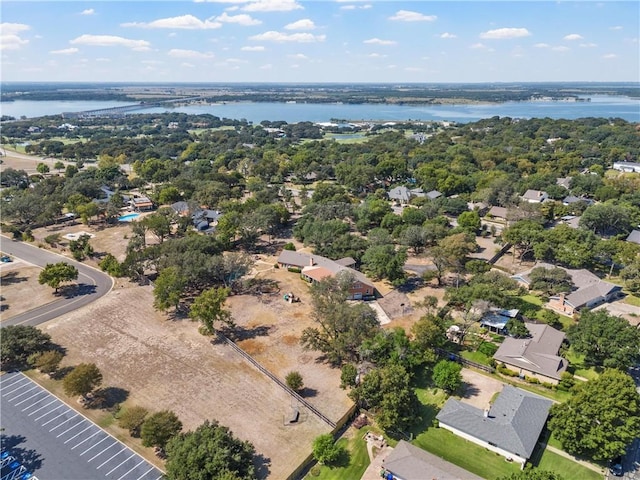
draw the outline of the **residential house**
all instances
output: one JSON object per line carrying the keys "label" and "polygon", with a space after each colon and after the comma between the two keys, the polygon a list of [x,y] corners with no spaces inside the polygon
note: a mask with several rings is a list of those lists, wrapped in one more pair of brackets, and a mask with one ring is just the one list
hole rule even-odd
{"label": "residential house", "polygon": [[547,419],[552,401],[537,395],[506,384],[489,409],[483,410],[450,397],[436,417],[440,427],[449,430],[455,434],[518,463],[524,465],[532,455]]}
{"label": "residential house", "polygon": [[631,242],[633,243],[640,244],[640,230],[635,229],[631,232],[626,239],[627,242]]}
{"label": "residential house", "polygon": [[572,177],[560,177],[556,179],[556,184],[559,186],[563,187],[568,190],[570,189],[570,185],[571,183]]}
{"label": "residential house", "polygon": [[383,461],[382,467],[384,470],[383,479],[393,478],[399,480],[418,480],[422,479],[443,480],[480,480],[481,478],[420,448],[417,447],[404,440],[400,440],[396,446],[392,451]]}
{"label": "residential house", "polygon": [[640,163],[632,162],[614,162],[613,169],[624,172],[629,173],[635,172],[636,173],[640,173]]}
{"label": "residential house", "polygon": [[420,188],[409,189],[404,186],[399,186],[391,189],[388,193],[388,197],[390,200],[394,200],[403,205],[409,204],[412,198],[421,197],[425,197],[427,194]]}
{"label": "residential house", "polygon": [[580,216],[570,215],[565,215],[560,218],[561,222],[565,224],[574,229],[578,229],[579,228]]}
{"label": "residential house", "polygon": [[467,206],[470,211],[477,211],[478,215],[482,216],[486,215],[489,210],[489,206],[483,202],[467,202]]}
{"label": "residential house", "polygon": [[525,287],[529,288],[531,281],[529,276],[534,267],[542,267],[550,269],[555,268],[561,268],[567,272],[571,277],[574,286],[574,290],[568,294],[562,294],[551,296],[547,306],[552,309],[565,315],[571,316],[578,312],[581,308],[592,308],[603,303],[611,301],[617,298],[621,295],[622,287],[613,284],[602,280],[594,274],[585,269],[568,269],[545,263],[538,263],[532,268],[526,271],[511,276]]}
{"label": "residential house", "polygon": [[544,191],[534,190],[528,189],[521,197],[522,200],[529,203],[542,203],[548,199],[548,194]]}
{"label": "residential house", "polygon": [[186,216],[190,213],[191,209],[190,205],[185,201],[179,201],[174,203],[170,206],[176,214],[182,217],[182,216]]}
{"label": "residential house", "polygon": [[502,342],[493,357],[496,362],[500,362],[517,371],[522,376],[534,377],[541,381],[557,384],[568,367],[568,361],[558,355],[559,350],[565,338],[565,334],[545,324],[537,324],[526,322],[525,324],[531,335],[530,338],[520,339],[508,337]]}
{"label": "residential house", "polygon": [[507,208],[503,207],[496,206],[492,206],[487,213],[487,216],[498,221],[506,222],[507,220]]}
{"label": "residential house", "polygon": [[517,318],[519,314],[519,309],[513,309],[509,310],[492,307],[482,318],[480,321],[480,326],[498,334],[506,334],[506,324],[511,319]]}
{"label": "residential house", "polygon": [[593,200],[586,198],[582,197],[578,197],[571,195],[569,195],[562,200],[563,205],[568,206],[581,202],[585,203],[587,205],[591,205],[595,203]]}
{"label": "residential house", "polygon": [[153,202],[149,198],[145,196],[139,196],[137,197],[132,197],[130,200],[130,206],[136,211],[148,211],[153,210],[154,206]]}
{"label": "residential house", "polygon": [[221,212],[217,210],[203,209],[198,209],[192,214],[193,223],[197,230],[202,231],[207,231],[216,226],[220,217],[223,216]]}
{"label": "residential house", "polygon": [[355,261],[349,257],[335,261],[324,257],[303,252],[296,252],[288,250],[283,250],[278,258],[277,262],[281,267],[286,268],[294,267],[301,269],[301,274],[302,278],[311,283],[318,282],[326,278],[335,276],[341,272],[349,272],[353,277],[353,283],[349,293],[349,299],[358,300],[368,297],[376,296],[377,292],[375,287],[365,275],[347,265],[354,265]]}
{"label": "residential house", "polygon": [[441,197],[443,194],[440,192],[436,190],[433,190],[426,193],[426,197],[430,200],[434,200]]}

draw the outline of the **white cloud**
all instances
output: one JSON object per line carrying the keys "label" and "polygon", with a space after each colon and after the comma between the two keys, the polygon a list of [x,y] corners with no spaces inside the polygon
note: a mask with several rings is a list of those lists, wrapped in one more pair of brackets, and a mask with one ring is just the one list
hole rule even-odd
{"label": "white cloud", "polygon": [[48,53],[59,55],[70,55],[79,52],[79,48],[72,47],[70,48],[63,49],[57,50],[53,50]]}
{"label": "white cloud", "polygon": [[565,46],[555,46],[551,48],[551,50],[559,52],[565,52],[570,50],[570,48]]}
{"label": "white cloud", "polygon": [[339,6],[340,10],[345,10],[368,9],[372,8],[372,4],[367,4],[363,5],[347,5]]}
{"label": "white cloud", "polygon": [[287,30],[312,30],[316,28],[316,26],[312,20],[308,19],[302,19],[295,22],[289,24],[284,27]]}
{"label": "white cloud", "polygon": [[388,40],[384,40],[377,38],[373,38],[363,41],[363,43],[367,44],[386,45],[394,45],[398,43],[396,41]]}
{"label": "white cloud", "polygon": [[198,30],[199,29],[216,29],[222,26],[221,22],[212,21],[209,19],[203,21],[192,15],[188,14],[180,16],[160,19],[148,23],[144,22],[130,22],[121,24],[122,27],[134,27],[154,29],[157,28]]}
{"label": "white cloud", "polygon": [[96,62],[101,62],[106,63],[111,62],[111,60],[110,58],[100,57],[95,59]]}
{"label": "white cloud", "polygon": [[187,62],[183,62],[182,64],[181,62],[181,67],[190,68],[194,68],[195,66],[196,65]]}
{"label": "white cloud", "polygon": [[214,54],[210,52],[201,52],[193,50],[179,49],[171,49],[168,53],[169,56],[179,58],[192,58],[203,59],[214,58]]}
{"label": "white cloud", "polygon": [[263,70],[269,70],[273,68],[272,64],[266,64],[259,67],[259,68]]}
{"label": "white cloud", "polygon": [[85,15],[90,16],[88,15],[93,15],[95,14],[95,10],[92,8],[88,9],[86,9],[81,12],[80,11],[80,15]]}
{"label": "white cloud", "polygon": [[266,47],[262,46],[243,46],[241,49],[241,51],[246,51],[253,52],[264,51]]}
{"label": "white cloud", "polygon": [[398,10],[394,16],[389,17],[389,20],[398,21],[410,22],[423,21],[427,21],[429,22],[437,20],[437,16],[433,15],[425,15],[421,13],[412,11],[402,10]]}
{"label": "white cloud", "polygon": [[608,29],[612,30],[623,30],[623,26],[616,25],[618,26],[613,26]]}
{"label": "white cloud", "polygon": [[575,34],[569,34],[562,38],[565,40],[570,41],[581,40],[585,39],[579,34]]}
{"label": "white cloud", "polygon": [[579,46],[583,48],[593,48],[597,47],[597,44],[595,43],[583,43],[579,45]]}
{"label": "white cloud", "polygon": [[144,60],[140,63],[148,65],[157,65],[165,63],[163,61],[155,60]]}
{"label": "white cloud", "polygon": [[298,59],[307,60],[308,58],[307,56],[301,53],[296,54],[288,55],[288,57],[294,59]]}
{"label": "white cloud", "polygon": [[303,7],[294,0],[258,0],[249,3],[240,9],[251,12],[283,12],[303,9]]}
{"label": "white cloud", "polygon": [[326,35],[315,35],[308,33],[300,33],[288,34],[275,31],[269,31],[267,32],[249,37],[250,40],[258,41],[285,42],[295,42],[304,43],[321,42],[326,39]]}
{"label": "white cloud", "polygon": [[493,52],[494,50],[493,48],[489,48],[489,47],[481,43],[475,43],[470,46],[471,49],[484,50],[488,51],[489,52]]}
{"label": "white cloud", "polygon": [[480,34],[480,38],[485,39],[508,39],[526,37],[532,34],[525,28],[510,28],[501,28],[487,31]]}
{"label": "white cloud", "polygon": [[21,32],[25,31],[30,30],[30,26],[25,24],[13,23],[2,23],[0,26],[3,35],[15,35]]}
{"label": "white cloud", "polygon": [[453,39],[457,38],[457,35],[447,32],[445,32],[440,35],[440,38],[445,39]]}
{"label": "white cloud", "polygon": [[19,49],[23,45],[29,44],[29,40],[23,39],[17,35],[0,35],[0,50],[15,50]]}
{"label": "white cloud", "polygon": [[619,56],[613,53],[609,53],[602,56],[603,59],[614,59],[618,57]]}
{"label": "white cloud", "polygon": [[262,24],[262,21],[254,18],[247,14],[241,14],[229,16],[225,11],[222,15],[215,18],[216,21],[224,23],[230,23],[237,24],[243,26],[252,26]]}
{"label": "white cloud", "polygon": [[405,67],[404,70],[408,72],[421,72],[425,71],[425,69],[420,67]]}
{"label": "white cloud", "polygon": [[128,39],[123,37],[110,35],[98,35],[84,34],[70,41],[71,44],[94,46],[103,46],[107,47],[116,46],[120,46],[130,48],[137,51],[145,51],[150,49],[150,42],[143,40],[138,40]]}
{"label": "white cloud", "polygon": [[533,45],[533,47],[538,48],[550,48],[550,45],[546,43],[537,43]]}
{"label": "white cloud", "polygon": [[388,56],[384,54],[374,53],[372,53],[368,55],[368,57],[373,58],[385,58]]}

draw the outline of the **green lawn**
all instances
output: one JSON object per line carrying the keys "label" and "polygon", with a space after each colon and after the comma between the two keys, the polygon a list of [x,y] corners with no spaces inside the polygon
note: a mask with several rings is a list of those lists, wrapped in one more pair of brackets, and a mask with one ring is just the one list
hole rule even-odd
{"label": "green lawn", "polygon": [[567,458],[545,449],[540,456],[539,452],[534,452],[534,457],[532,460],[532,464],[540,469],[552,471],[558,474],[565,479],[596,480],[602,479],[603,475]]}
{"label": "green lawn", "polygon": [[355,433],[354,437],[349,439],[342,438],[337,441],[338,445],[343,446],[349,451],[349,461],[347,465],[338,467],[316,466],[312,468],[310,472],[305,478],[309,480],[315,479],[326,480],[360,479],[370,463],[369,457],[367,451],[366,443],[363,438],[366,432],[370,431],[372,427],[364,427]]}
{"label": "green lawn", "polygon": [[488,365],[491,358],[487,356],[483,353],[478,351],[473,352],[469,351],[463,351],[459,353],[463,358],[476,363],[484,365]]}
{"label": "green lawn", "polygon": [[574,374],[574,375],[586,378],[589,380],[595,379],[599,377],[599,374],[595,367],[589,367],[585,366],[584,361],[584,355],[575,352],[571,346],[564,356],[569,360],[570,368]]}
{"label": "green lawn", "polygon": [[631,305],[640,307],[640,297],[638,297],[630,294],[625,297],[624,302]]}

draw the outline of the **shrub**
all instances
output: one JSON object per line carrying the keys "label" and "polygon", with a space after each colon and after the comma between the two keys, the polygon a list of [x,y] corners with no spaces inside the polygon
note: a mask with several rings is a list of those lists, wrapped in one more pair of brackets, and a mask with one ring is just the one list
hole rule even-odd
{"label": "shrub", "polygon": [[525,376],[525,380],[527,383],[534,384],[540,384],[540,380],[535,377],[533,377]]}
{"label": "shrub", "polygon": [[27,229],[26,231],[22,232],[21,237],[23,241],[28,242],[33,242],[35,239],[31,230],[32,229]]}
{"label": "shrub", "polygon": [[100,261],[99,265],[100,269],[107,272],[110,276],[119,277],[123,276],[123,271],[122,266],[112,254],[108,254]]}
{"label": "shrub", "polygon": [[55,233],[47,236],[43,240],[52,247],[55,247],[60,240],[60,235],[59,233]]}
{"label": "shrub", "polygon": [[575,380],[572,374],[568,372],[563,372],[561,379],[557,386],[557,389],[563,391],[569,391],[575,384]]}
{"label": "shrub", "polygon": [[288,267],[287,271],[294,273],[301,273],[301,269],[297,267]]}
{"label": "shrub", "polygon": [[496,367],[496,370],[501,374],[511,377],[518,377],[519,373],[510,369],[504,364],[501,364]]}
{"label": "shrub", "polygon": [[283,249],[286,250],[292,251],[296,251],[296,247],[295,246],[292,242],[288,242],[288,243],[284,245]]}
{"label": "shrub", "polygon": [[304,382],[301,374],[297,371],[292,371],[286,375],[285,380],[288,387],[297,392],[301,390],[304,386]]}

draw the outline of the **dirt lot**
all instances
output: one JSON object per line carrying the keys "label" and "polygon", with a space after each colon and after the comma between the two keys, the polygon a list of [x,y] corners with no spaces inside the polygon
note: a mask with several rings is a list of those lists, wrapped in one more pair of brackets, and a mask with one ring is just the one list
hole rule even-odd
{"label": "dirt lot", "polygon": [[460,400],[481,409],[488,408],[491,400],[495,393],[502,391],[504,384],[500,381],[464,367],[462,371],[463,383],[466,392]]}
{"label": "dirt lot", "polygon": [[[270,478],[285,478],[308,455],[313,437],[329,431],[330,427],[302,408],[300,423],[294,426],[285,426],[285,420],[290,414],[295,403],[289,395],[226,345],[212,343],[197,332],[197,325],[187,320],[172,321],[152,309],[152,287],[132,287],[120,280],[113,291],[93,304],[70,315],[45,324],[41,327],[52,336],[53,340],[67,348],[64,364],[73,365],[82,362],[95,362],[104,373],[104,385],[122,388],[130,393],[126,404],[142,405],[153,411],[170,408],[175,411],[187,429],[193,429],[206,419],[214,418],[230,428],[236,435],[253,443],[257,451],[270,461]],[[297,363],[299,355],[284,355],[289,346],[283,345],[270,363],[265,361],[266,366],[275,370],[281,364],[280,372],[294,368],[301,370],[307,384],[318,391],[311,400],[331,417],[339,417],[343,406],[343,392],[337,388],[339,373],[331,371],[314,377],[314,356],[304,357],[309,365]],[[261,362],[270,358],[267,352],[258,357]],[[276,331],[287,331],[279,326]],[[279,318],[273,312],[271,318]]]}
{"label": "dirt lot", "polygon": [[0,264],[0,283],[2,286],[2,304],[0,307],[0,320],[6,320],[14,316],[29,310],[35,306],[43,305],[56,300],[57,298],[54,294],[54,290],[47,286],[38,284],[38,277],[41,269],[17,258],[13,258],[13,262]]}

